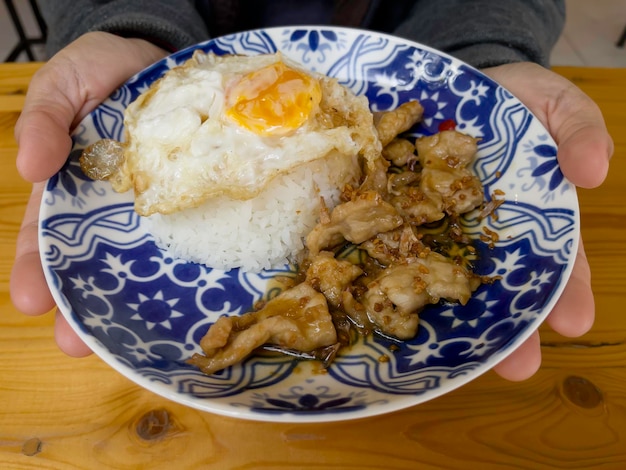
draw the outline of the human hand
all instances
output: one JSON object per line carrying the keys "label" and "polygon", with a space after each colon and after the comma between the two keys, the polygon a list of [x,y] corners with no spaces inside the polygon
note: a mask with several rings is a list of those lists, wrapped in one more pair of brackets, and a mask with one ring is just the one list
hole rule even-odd
{"label": "human hand", "polygon": [[[17,167],[23,178],[34,183],[17,241],[16,256],[11,275],[10,290],[13,304],[25,314],[32,315],[44,314],[54,308],[54,301],[47,287],[40,260],[38,245],[38,213],[45,180],[55,174],[65,162],[73,144],[70,135],[74,127],[130,76],[164,56],[167,52],[141,39],[125,39],[105,32],[87,33],[51,58],[34,76],[30,84],[23,110],[15,128],[15,137],[18,144]],[[55,326],[55,338],[61,350],[72,356],[85,356],[91,352],[73,331],[62,316],[57,311]]]}
{"label": "human hand", "polygon": [[[562,172],[576,187],[591,188],[599,186],[606,177],[613,148],[613,142],[607,130],[600,110],[594,102],[572,83],[553,72],[533,63],[516,63],[486,69],[482,71],[508,89],[530,109],[551,134],[558,146],[558,159]],[[577,337],[587,332],[593,324],[595,316],[595,307],[591,284],[590,269],[581,240],[571,276],[560,298],[546,320],[552,329],[565,337]],[[535,332],[523,345],[493,369],[504,378],[515,381],[527,379],[536,372],[541,362],[539,333]]]}

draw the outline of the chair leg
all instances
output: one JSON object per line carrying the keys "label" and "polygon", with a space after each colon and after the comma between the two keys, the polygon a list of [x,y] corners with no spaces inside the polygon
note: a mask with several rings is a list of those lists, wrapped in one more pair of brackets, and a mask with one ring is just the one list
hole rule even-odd
{"label": "chair leg", "polygon": [[12,0],[5,0],[5,6],[10,16],[18,36],[18,43],[9,54],[6,58],[4,62],[14,62],[24,51],[30,61],[35,61],[36,58],[32,50],[31,46],[35,44],[45,43],[47,31],[46,23],[40,13],[36,0],[30,0],[30,5],[41,32],[41,36],[36,38],[28,38],[26,34],[17,10]]}
{"label": "chair leg", "polygon": [[36,0],[29,0],[32,12],[40,30],[41,34],[40,40],[45,41],[47,34],[47,26],[43,17],[40,11]]}
{"label": "chair leg", "polygon": [[618,48],[619,47],[624,47],[624,46],[626,42],[626,27],[625,27],[619,39],[616,44]]}

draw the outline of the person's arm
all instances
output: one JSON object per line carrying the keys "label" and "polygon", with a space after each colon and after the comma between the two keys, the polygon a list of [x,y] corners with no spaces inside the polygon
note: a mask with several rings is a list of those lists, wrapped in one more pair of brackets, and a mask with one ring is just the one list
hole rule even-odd
{"label": "person's arm", "polygon": [[544,66],[548,65],[551,50],[562,31],[565,18],[564,0],[417,0],[407,19],[394,31],[396,35],[419,42],[448,53],[476,67],[481,68],[516,62],[534,62]]}
{"label": "person's arm", "polygon": [[41,9],[48,27],[48,36],[46,46],[47,53],[51,56],[87,32],[100,31],[112,33],[119,36],[145,39],[171,52],[207,39],[208,33],[204,22],[194,7],[194,0],[116,0],[108,1],[86,0],[56,0],[41,3]]}

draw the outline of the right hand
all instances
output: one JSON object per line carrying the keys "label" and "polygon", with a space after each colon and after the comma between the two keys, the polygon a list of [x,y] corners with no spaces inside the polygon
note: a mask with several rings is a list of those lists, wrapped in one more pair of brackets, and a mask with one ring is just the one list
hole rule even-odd
{"label": "right hand", "polygon": [[[558,147],[557,157],[562,172],[569,181],[579,187],[592,188],[601,185],[607,175],[614,145],[599,107],[583,91],[567,80],[555,73],[536,64],[528,63],[514,63],[486,69],[486,73],[517,96],[538,118],[553,137]],[[572,273],[562,294],[546,321],[556,332],[566,337],[577,337],[583,335],[592,327],[595,316],[595,305],[591,282],[591,272],[581,238]],[[541,363],[540,333],[536,330],[529,339],[494,368],[499,375],[510,380],[523,380],[533,375]]]}
{"label": "right hand", "polygon": [[[45,181],[52,176],[64,165],[73,144],[70,135],[75,126],[126,80],[137,72],[165,56],[167,52],[149,42],[139,39],[127,39],[103,32],[94,32],[82,36],[50,59],[33,77],[28,90],[23,110],[15,128],[15,137],[18,144],[17,167],[22,177],[34,184],[17,240],[16,255],[10,282],[10,290],[13,303],[19,310],[28,315],[40,315],[54,309],[55,303],[47,287],[40,260],[38,245],[38,213]],[[62,315],[56,312],[55,337],[60,349],[70,356],[80,357],[91,353],[88,347],[75,334]]]}

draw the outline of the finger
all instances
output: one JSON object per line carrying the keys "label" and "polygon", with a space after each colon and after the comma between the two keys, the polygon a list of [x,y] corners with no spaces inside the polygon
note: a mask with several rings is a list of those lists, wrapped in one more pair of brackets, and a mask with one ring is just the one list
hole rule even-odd
{"label": "finger", "polygon": [[549,115],[547,124],[558,146],[558,159],[563,172],[574,184],[581,187],[590,188],[599,186],[607,176],[610,159],[613,153],[614,147],[613,141],[608,132],[600,109],[595,102],[574,85],[564,79],[564,86]]}
{"label": "finger", "polygon": [[541,354],[539,333],[535,330],[530,337],[512,353],[506,358],[494,367],[494,371],[504,379],[512,381],[520,381],[528,379],[537,372],[541,364]]}
{"label": "finger", "polygon": [[31,80],[24,107],[15,127],[15,138],[18,144],[18,151],[16,163],[18,170],[24,179],[34,182],[43,181],[59,170],[64,163],[72,145],[70,131],[73,122],[83,106],[83,97],[80,90],[85,88],[81,78],[81,73],[65,55],[59,54],[37,72]]}
{"label": "finger", "polygon": [[72,357],[84,357],[93,354],[91,350],[79,337],[69,324],[61,312],[57,309],[55,320],[55,338],[58,345],[62,352]]}
{"label": "finger", "polygon": [[15,137],[18,143],[17,169],[26,180],[34,182],[42,181],[52,175],[63,165],[71,146],[70,132],[77,124],[123,82],[139,70],[164,56],[165,51],[145,41],[137,39],[127,39],[101,32],[86,34],[56,55],[34,75],[31,81],[24,108],[15,127]]}
{"label": "finger", "polygon": [[558,153],[559,162],[566,177],[577,186],[589,188],[597,186],[603,182],[607,175],[609,163],[614,147],[600,109],[591,98],[567,79],[534,63],[516,63],[485,69],[484,72],[507,88],[514,94],[531,110],[553,137],[559,148]]}
{"label": "finger", "polygon": [[38,239],[38,216],[40,203],[44,186],[43,182],[34,185],[26,209],[23,221],[17,240],[16,255],[10,278],[10,293],[13,304],[22,312],[29,315],[39,315],[49,311],[56,305],[47,287],[47,283],[44,275],[39,254]]}
{"label": "finger", "polygon": [[21,176],[28,181],[35,182],[41,182],[55,173],[62,167],[70,151],[72,143],[69,133],[70,119],[63,120],[63,116],[71,113],[71,111],[59,111],[60,105],[54,112],[55,104],[45,99],[33,99],[28,107],[24,109],[16,126],[16,139],[18,146],[18,152],[16,160],[17,169]]}
{"label": "finger", "polygon": [[570,130],[557,137],[559,163],[565,176],[577,186],[585,188],[593,188],[599,186],[606,178],[609,168],[609,162],[613,152],[614,144],[604,124],[597,121],[584,123],[580,120],[570,124]]}
{"label": "finger", "polygon": [[591,283],[591,272],[581,241],[571,276],[561,296],[546,321],[557,333],[567,337],[577,337],[583,335],[591,329],[595,319],[595,306]]}

